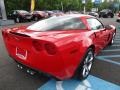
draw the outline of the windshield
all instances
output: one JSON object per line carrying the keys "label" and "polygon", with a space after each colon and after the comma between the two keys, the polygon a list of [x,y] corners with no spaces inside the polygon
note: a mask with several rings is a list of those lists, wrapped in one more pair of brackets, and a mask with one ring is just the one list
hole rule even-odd
{"label": "windshield", "polygon": [[104,9],[100,12],[108,12],[110,10],[108,9]]}
{"label": "windshield", "polygon": [[62,16],[58,17],[54,16],[55,17],[52,17],[48,19],[42,20],[28,27],[27,29],[39,31],[43,31],[58,30],[70,30],[73,29],[71,30],[76,29],[86,29],[85,25],[84,25],[80,19],[78,18],[67,16]]}

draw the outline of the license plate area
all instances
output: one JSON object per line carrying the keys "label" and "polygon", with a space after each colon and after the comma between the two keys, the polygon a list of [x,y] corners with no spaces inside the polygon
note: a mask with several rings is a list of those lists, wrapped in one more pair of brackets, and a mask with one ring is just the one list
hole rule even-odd
{"label": "license plate area", "polygon": [[26,50],[16,47],[16,56],[24,60],[26,60],[27,56],[27,50]]}

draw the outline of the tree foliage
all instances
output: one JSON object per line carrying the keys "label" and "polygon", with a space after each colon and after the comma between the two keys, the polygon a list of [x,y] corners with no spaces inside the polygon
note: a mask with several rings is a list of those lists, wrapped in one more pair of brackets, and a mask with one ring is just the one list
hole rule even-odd
{"label": "tree foliage", "polygon": [[12,10],[17,10],[15,9],[19,10],[21,9],[25,10],[29,10],[30,8],[30,2],[32,1],[28,0],[5,0],[5,5],[7,13],[7,14]]}
{"label": "tree foliage", "polygon": [[[35,0],[35,9],[38,10],[54,10],[58,9],[61,10],[62,8],[62,4],[63,6],[64,11],[73,10],[79,11],[83,10],[82,0]],[[5,3],[7,11],[8,12],[12,10],[18,9],[22,9],[30,11],[30,6],[31,0],[5,0]],[[91,10],[90,9],[92,6],[91,0],[86,0],[89,2],[86,4],[87,10]]]}
{"label": "tree foliage", "polygon": [[[38,10],[58,10],[56,9],[62,10],[62,6],[63,6],[63,10],[66,11],[72,10],[79,11],[83,11],[83,7],[82,0],[35,0],[35,9]],[[30,6],[31,0],[5,0],[5,4],[7,12],[7,13],[11,11],[12,10],[21,9],[25,10],[30,11]],[[102,9],[109,8],[111,6],[111,2],[107,2],[107,0],[103,0],[105,1],[103,2],[99,5],[97,6],[100,10]],[[94,3],[92,3],[92,0],[86,0],[86,4],[85,7],[86,5],[86,10],[89,11],[91,10],[92,7],[93,9]],[[114,3],[118,1],[119,0],[114,0]]]}
{"label": "tree foliage", "polygon": [[93,8],[93,5],[92,0],[88,0],[86,4],[86,7],[87,11],[91,11],[91,8]]}

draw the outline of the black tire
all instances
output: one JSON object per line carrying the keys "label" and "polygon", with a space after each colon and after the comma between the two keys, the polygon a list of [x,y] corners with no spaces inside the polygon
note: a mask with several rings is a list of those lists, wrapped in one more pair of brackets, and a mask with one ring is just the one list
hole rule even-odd
{"label": "black tire", "polygon": [[92,65],[93,65],[94,57],[94,52],[92,48],[89,48],[87,51],[87,52],[80,66],[77,71],[77,78],[81,80],[83,80],[87,78],[90,73]]}
{"label": "black tire", "polygon": [[99,15],[99,18],[101,18],[101,15]]}
{"label": "black tire", "polygon": [[62,81],[62,80],[55,77],[52,78],[55,79],[57,81]]}
{"label": "black tire", "polygon": [[116,22],[120,22],[119,18],[118,20],[117,18]]}
{"label": "black tire", "polygon": [[109,16],[112,18],[115,16],[112,14]]}
{"label": "black tire", "polygon": [[114,18],[114,15],[111,15],[111,18]]}
{"label": "black tire", "polygon": [[115,37],[115,33],[113,33],[112,38],[109,43],[108,45],[112,45],[114,42]]}

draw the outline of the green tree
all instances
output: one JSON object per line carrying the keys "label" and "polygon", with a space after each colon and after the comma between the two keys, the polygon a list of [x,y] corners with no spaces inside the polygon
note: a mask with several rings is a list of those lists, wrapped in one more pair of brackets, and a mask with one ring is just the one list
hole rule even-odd
{"label": "green tree", "polygon": [[86,4],[86,10],[88,11],[92,11],[90,10],[94,7],[93,6],[92,0],[88,0]]}
{"label": "green tree", "polygon": [[[35,9],[38,10],[56,10],[57,9],[62,10],[62,4],[63,6],[64,11],[75,10],[75,11],[79,11],[83,10],[82,0],[35,0]],[[30,6],[31,0],[5,0],[6,10],[7,8],[7,13],[11,11],[12,10],[21,9],[25,10],[30,11]],[[89,10],[93,7],[92,6],[91,0],[88,0],[87,4],[86,5],[87,10]]]}
{"label": "green tree", "polygon": [[7,14],[12,10],[20,9],[27,10],[29,11],[30,9],[30,2],[32,1],[28,0],[5,0],[5,5],[7,13]]}

